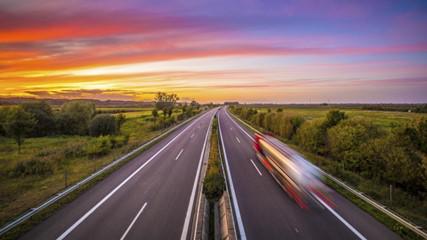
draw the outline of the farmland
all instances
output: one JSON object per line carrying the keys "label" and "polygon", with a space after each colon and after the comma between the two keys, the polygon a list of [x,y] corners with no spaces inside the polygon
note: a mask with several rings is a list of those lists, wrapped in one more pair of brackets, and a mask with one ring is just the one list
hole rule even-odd
{"label": "farmland", "polygon": [[[427,117],[427,113],[396,112],[388,111],[378,111],[366,110],[354,108],[341,108],[350,118],[362,118],[373,122],[374,124],[382,126],[389,129],[395,126],[402,124],[408,123],[415,119],[423,117]],[[300,116],[307,120],[316,120],[321,119],[326,117],[327,113],[331,110],[340,108],[327,107],[300,108],[283,108],[282,106],[283,111],[286,115],[293,116]],[[282,107],[275,107],[269,108],[263,107],[265,108],[255,108],[261,112],[268,112],[268,109],[273,112]]]}

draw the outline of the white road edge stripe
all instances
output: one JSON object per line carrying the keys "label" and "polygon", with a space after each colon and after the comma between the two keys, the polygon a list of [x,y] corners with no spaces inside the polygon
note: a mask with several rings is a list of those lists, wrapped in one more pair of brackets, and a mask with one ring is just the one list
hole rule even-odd
{"label": "white road edge stripe", "polygon": [[183,153],[184,149],[181,149],[177,156],[176,156],[175,160],[178,160],[182,153]]}
{"label": "white road edge stripe", "polygon": [[218,114],[218,124],[220,131],[220,137],[223,149],[227,173],[227,178],[228,176],[230,186],[229,190],[230,190],[232,196],[232,200],[234,207],[234,208],[236,215],[236,220],[238,225],[240,238],[242,240],[247,240],[246,235],[239,208],[235,191],[234,189],[233,180],[232,180],[229,166],[224,141],[222,135],[222,131],[220,122],[219,111]]}
{"label": "white road edge stripe", "polygon": [[260,176],[262,176],[262,174],[252,159],[250,159],[250,160],[257,171]]}
{"label": "white road edge stripe", "polygon": [[232,117],[230,116],[229,115],[227,111],[228,110],[225,110],[226,114],[239,129],[244,133],[253,141],[254,141],[254,138],[244,130],[242,129],[240,125],[236,123]]}
{"label": "white road edge stripe", "polygon": [[358,237],[362,240],[366,240],[366,238],[351,225],[343,218],[331,208],[321,199],[315,195],[313,196],[327,209],[336,217],[346,226]]}
{"label": "white road edge stripe", "polygon": [[[365,240],[367,239],[351,225],[337,213],[325,203],[319,198],[316,196],[315,196],[318,201],[323,205],[336,217],[343,223],[356,235],[357,235],[360,239]],[[226,111],[227,116],[233,121],[235,125],[237,125],[240,129],[242,131],[250,138],[253,140],[255,139],[251,136],[236,123],[233,118],[229,116],[227,112]]]}
{"label": "white road edge stripe", "polygon": [[236,140],[240,143],[241,143],[239,138],[236,136]]}
{"label": "white road edge stripe", "polygon": [[197,188],[197,185],[201,171],[202,161],[205,153],[209,130],[211,129],[212,120],[213,116],[212,116],[210,120],[210,123],[207,129],[202,150],[199,161],[197,171],[194,182],[193,187],[190,198],[190,201],[187,210],[182,232],[180,240],[186,240],[187,238],[189,227],[192,212]]}
{"label": "white road edge stripe", "polygon": [[98,208],[105,202],[117,191],[125,184],[134,176],[140,171],[149,163],[159,154],[173,142],[180,136],[188,129],[201,119],[202,119],[204,115],[201,116],[201,117],[197,119],[189,125],[177,135],[172,139],[157,152],[153,155],[143,164],[130,175],[115,188],[86,213],[71,226],[63,233],[56,239],[58,240],[62,240],[64,239],[76,228],[86,219]]}
{"label": "white road edge stripe", "polygon": [[120,240],[124,240],[127,235],[132,227],[135,223],[136,221],[139,217],[147,205],[147,202],[145,202],[139,211],[130,224],[120,239]]}

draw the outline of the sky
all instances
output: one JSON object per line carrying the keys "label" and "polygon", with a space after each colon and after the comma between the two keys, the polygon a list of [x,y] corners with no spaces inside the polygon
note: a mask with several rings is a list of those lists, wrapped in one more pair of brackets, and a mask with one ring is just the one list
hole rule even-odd
{"label": "sky", "polygon": [[427,103],[427,1],[423,0],[356,0],[183,0],[90,0],[0,0],[0,97],[73,98],[86,98],[124,100],[151,100],[156,92],[161,91],[177,93],[183,101],[194,99],[201,102],[217,102],[228,101],[278,103]]}

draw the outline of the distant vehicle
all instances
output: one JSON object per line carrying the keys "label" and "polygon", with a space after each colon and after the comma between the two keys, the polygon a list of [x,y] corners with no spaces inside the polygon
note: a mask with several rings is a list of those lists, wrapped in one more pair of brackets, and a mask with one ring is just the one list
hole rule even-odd
{"label": "distant vehicle", "polygon": [[300,156],[287,153],[281,150],[265,136],[256,133],[254,145],[254,148],[260,161],[280,185],[301,208],[306,209],[310,206],[319,206],[323,208],[317,199],[319,198],[328,205],[332,205],[331,202],[324,192],[325,185],[321,181],[322,175],[316,168]]}

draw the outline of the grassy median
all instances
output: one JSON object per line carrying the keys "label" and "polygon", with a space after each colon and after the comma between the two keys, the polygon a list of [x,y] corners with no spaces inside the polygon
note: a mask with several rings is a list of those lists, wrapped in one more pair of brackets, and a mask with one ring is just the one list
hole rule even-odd
{"label": "grassy median", "polygon": [[219,154],[218,137],[218,121],[216,115],[213,120],[212,127],[212,132],[210,142],[210,150],[206,175],[203,184],[203,192],[208,200],[209,204],[209,238],[214,240],[215,232],[214,207],[216,202],[221,198],[225,189],[225,183],[222,171],[221,163]]}

